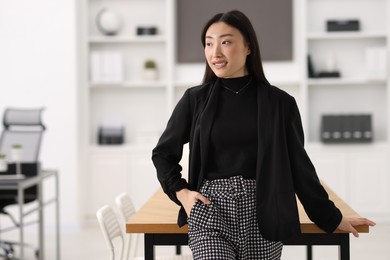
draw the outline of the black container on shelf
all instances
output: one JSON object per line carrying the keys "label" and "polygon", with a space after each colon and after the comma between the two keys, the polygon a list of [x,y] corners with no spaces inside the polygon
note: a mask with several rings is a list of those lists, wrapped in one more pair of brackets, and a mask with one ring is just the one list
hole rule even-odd
{"label": "black container on shelf", "polygon": [[102,127],[102,125],[99,129],[98,139],[98,143],[101,145],[108,145],[123,144],[124,142],[124,129],[123,127],[119,128],[110,128]]}
{"label": "black container on shelf", "polygon": [[137,28],[137,35],[156,35],[157,33],[157,27],[153,26],[140,26],[138,27]]}
{"label": "black container on shelf", "polygon": [[358,20],[352,19],[354,20],[328,20],[326,26],[327,24],[327,30],[328,32],[343,31],[359,31],[360,29],[360,24],[359,20]]}
{"label": "black container on shelf", "polygon": [[323,115],[321,123],[321,141],[325,143],[365,143],[373,141],[372,120],[372,114],[355,114],[353,115],[349,114],[347,115]]}

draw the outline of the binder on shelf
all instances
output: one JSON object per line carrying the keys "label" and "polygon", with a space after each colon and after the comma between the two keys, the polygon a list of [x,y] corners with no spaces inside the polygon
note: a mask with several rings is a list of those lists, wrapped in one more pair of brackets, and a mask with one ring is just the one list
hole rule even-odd
{"label": "binder on shelf", "polygon": [[358,114],[354,115],[350,114],[343,115],[323,115],[321,122],[321,141],[325,143],[353,143],[372,142],[373,138],[372,123],[372,116],[369,114]]}
{"label": "binder on shelf", "polygon": [[90,63],[91,61],[91,66],[90,77],[91,83],[119,83],[123,82],[124,78],[123,71],[123,56],[121,52],[111,51],[106,51],[102,52],[98,51],[93,51],[95,52],[91,52]]}
{"label": "binder on shelf", "polygon": [[365,50],[365,62],[367,77],[368,79],[377,80],[384,80],[386,79],[387,69],[387,48],[385,47],[367,47]]}

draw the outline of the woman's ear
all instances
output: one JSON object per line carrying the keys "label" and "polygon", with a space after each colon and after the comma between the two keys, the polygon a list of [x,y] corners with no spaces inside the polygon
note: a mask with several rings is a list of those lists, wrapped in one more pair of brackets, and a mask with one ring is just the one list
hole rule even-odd
{"label": "woman's ear", "polygon": [[250,46],[251,45],[247,44],[247,54],[248,56],[251,52]]}

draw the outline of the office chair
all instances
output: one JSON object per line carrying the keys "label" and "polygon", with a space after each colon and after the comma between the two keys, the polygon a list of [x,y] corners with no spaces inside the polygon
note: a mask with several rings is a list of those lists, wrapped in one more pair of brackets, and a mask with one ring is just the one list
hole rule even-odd
{"label": "office chair", "polygon": [[[122,227],[126,228],[125,227],[125,225],[127,221],[136,211],[133,203],[130,197],[127,193],[120,193],[115,199],[116,204],[122,217]],[[137,234],[127,234],[127,245],[125,251],[125,259],[128,260],[130,256],[132,260],[135,256],[135,253],[137,244],[138,236]]]}
{"label": "office chair", "polygon": [[[8,162],[8,171],[4,174],[15,174],[17,169],[21,169],[21,173],[27,177],[39,174],[39,167],[38,158],[42,136],[45,129],[41,119],[42,108],[36,109],[23,109],[9,108],[4,111],[3,122],[4,128],[0,138],[0,153],[5,154]],[[12,214],[6,210],[6,207],[13,204],[17,204],[17,190],[0,190],[0,214],[8,216],[14,226],[0,229],[0,234],[7,231],[19,228],[21,226]],[[22,245],[18,242],[0,241],[0,248],[4,251],[6,259],[12,259],[14,256],[14,245],[32,247],[26,243]],[[37,186],[33,186],[24,190],[24,203],[28,203],[36,200],[38,195]],[[19,162],[13,162],[12,153],[12,146],[18,143],[22,148],[22,155]],[[39,250],[35,250],[36,257],[39,255]],[[36,210],[30,210],[31,213]]]}
{"label": "office chair", "polygon": [[110,251],[110,255],[109,260],[115,260],[115,253],[114,240],[118,238],[120,242],[119,257],[117,260],[124,260],[124,234],[116,214],[111,206],[105,205],[97,211],[96,215],[101,229],[107,245]]}
{"label": "office chair", "polygon": [[[124,231],[119,220],[118,216],[110,205],[105,205],[96,212],[96,215],[101,229],[107,246],[109,249],[109,260],[127,260],[125,253],[125,245],[128,247],[132,247],[130,240],[126,242]],[[170,256],[156,257],[157,260],[193,260],[192,256],[183,255],[177,256]],[[118,196],[116,201],[122,200],[121,205],[128,204],[124,207],[128,209],[132,208],[128,203],[129,201],[126,194]],[[116,241],[119,240],[119,248],[115,248],[114,244],[117,244]],[[130,255],[131,259],[136,259],[134,255]],[[119,258],[116,257],[116,252],[119,252]],[[127,237],[128,240],[131,237]],[[122,202],[125,201],[125,203]]]}

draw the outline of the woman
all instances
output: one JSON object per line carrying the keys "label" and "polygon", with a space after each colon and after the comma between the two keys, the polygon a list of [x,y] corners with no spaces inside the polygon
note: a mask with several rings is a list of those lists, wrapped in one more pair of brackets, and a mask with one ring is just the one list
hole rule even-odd
{"label": "woman", "polygon": [[[282,241],[300,233],[300,228],[295,194],[297,194],[311,220],[326,232],[332,232],[337,228],[358,235],[353,225],[375,225],[371,220],[363,219],[345,218],[334,204],[320,183],[313,166],[303,147],[303,132],[299,112],[294,98],[283,91],[269,84],[264,74],[257,38],[249,19],[241,12],[233,10],[229,12],[215,15],[205,25],[201,35],[207,64],[202,85],[188,89],[176,106],[166,128],[153,152],[152,159],[157,170],[158,178],[166,194],[181,207],[178,219],[179,226],[189,223],[189,244],[195,259],[281,259]],[[188,182],[182,178],[180,162],[182,154],[183,145],[189,142],[190,151]]]}

